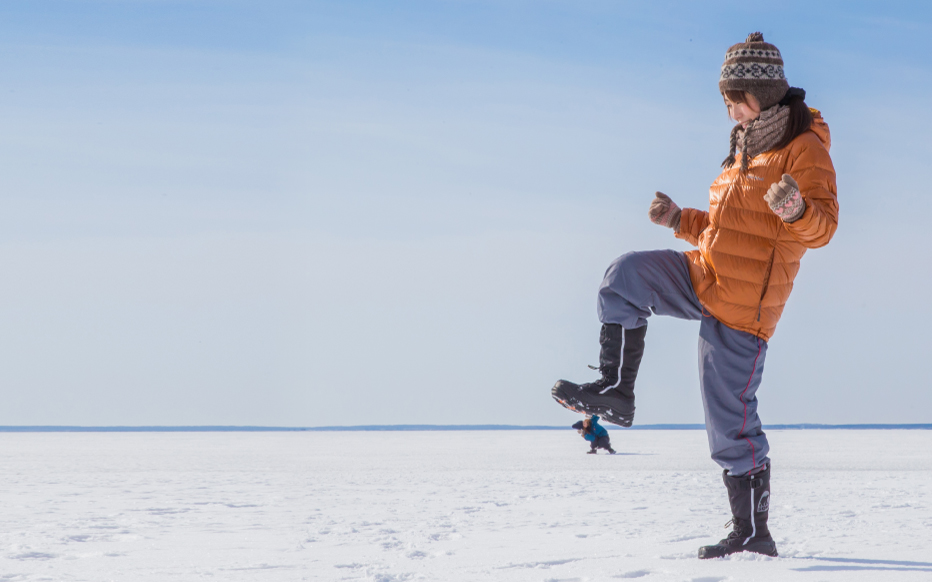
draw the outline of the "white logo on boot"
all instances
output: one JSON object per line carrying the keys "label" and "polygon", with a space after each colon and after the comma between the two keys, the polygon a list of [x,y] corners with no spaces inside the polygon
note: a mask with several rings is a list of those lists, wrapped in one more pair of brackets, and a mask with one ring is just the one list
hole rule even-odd
{"label": "white logo on boot", "polygon": [[764,491],[759,501],[757,508],[757,513],[768,512],[769,510],[769,505],[770,497],[769,499],[770,491]]}

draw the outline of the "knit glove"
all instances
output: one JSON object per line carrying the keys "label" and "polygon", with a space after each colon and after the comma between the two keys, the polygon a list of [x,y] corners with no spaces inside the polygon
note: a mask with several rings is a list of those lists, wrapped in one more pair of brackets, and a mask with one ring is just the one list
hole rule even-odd
{"label": "knit glove", "polygon": [[799,188],[795,180],[788,174],[783,174],[781,181],[772,184],[764,198],[773,212],[785,222],[790,223],[800,218],[806,209],[806,203],[800,193]]}
{"label": "knit glove", "polygon": [[655,198],[652,202],[649,209],[649,218],[653,223],[671,228],[676,232],[679,231],[681,216],[681,210],[668,196],[659,191],[655,193]]}

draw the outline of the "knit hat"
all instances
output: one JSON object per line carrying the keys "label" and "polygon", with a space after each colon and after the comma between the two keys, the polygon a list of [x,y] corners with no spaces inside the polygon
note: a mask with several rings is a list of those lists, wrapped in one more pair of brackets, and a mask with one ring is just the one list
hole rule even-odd
{"label": "knit hat", "polygon": [[584,424],[583,421],[577,421],[573,426],[572,424],[572,428],[579,430],[584,428]]}
{"label": "knit hat", "polygon": [[768,109],[778,103],[784,96],[789,88],[784,73],[782,56],[776,46],[765,42],[762,33],[754,32],[748,36],[745,42],[733,45],[727,51],[721,71],[719,84],[720,92],[731,90],[746,91],[752,94],[759,101],[761,110]]}

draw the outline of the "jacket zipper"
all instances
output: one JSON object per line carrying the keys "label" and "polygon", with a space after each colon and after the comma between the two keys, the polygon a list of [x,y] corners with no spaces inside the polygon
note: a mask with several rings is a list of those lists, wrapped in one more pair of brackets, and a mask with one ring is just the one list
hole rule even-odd
{"label": "jacket zipper", "polygon": [[761,322],[761,317],[762,305],[764,297],[769,287],[769,281],[771,276],[772,268],[775,256],[775,246],[771,253],[764,279],[763,286],[759,302],[757,322]]}

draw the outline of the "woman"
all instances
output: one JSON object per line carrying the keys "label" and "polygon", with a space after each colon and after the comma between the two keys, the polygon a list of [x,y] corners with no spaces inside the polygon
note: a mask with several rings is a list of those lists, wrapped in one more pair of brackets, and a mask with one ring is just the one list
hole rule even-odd
{"label": "woman", "polygon": [[730,116],[737,122],[731,133],[729,154],[722,165],[724,170],[711,186],[709,211],[680,207],[659,191],[649,209],[649,218],[698,248],[685,253],[668,250],[627,253],[610,264],[599,292],[599,316],[602,323],[599,381],[580,385],[560,380],[551,391],[556,400],[573,411],[602,415],[606,421],[630,427],[634,414],[634,384],[643,351],[648,318],[653,313],[701,321],[699,339],[700,385],[712,458],[721,466],[733,517],[733,532],[718,544],[701,548],[699,558],[712,558],[746,550],[776,557],[777,549],[767,527],[770,492],[769,446],[757,413],[756,391],[761,382],[767,346],[789,296],[804,252],[828,244],[837,229],[838,209],[834,168],[829,153],[831,135],[819,112],[805,105],[805,91],[787,85],[780,51],[758,32],[728,49],[718,84]]}

